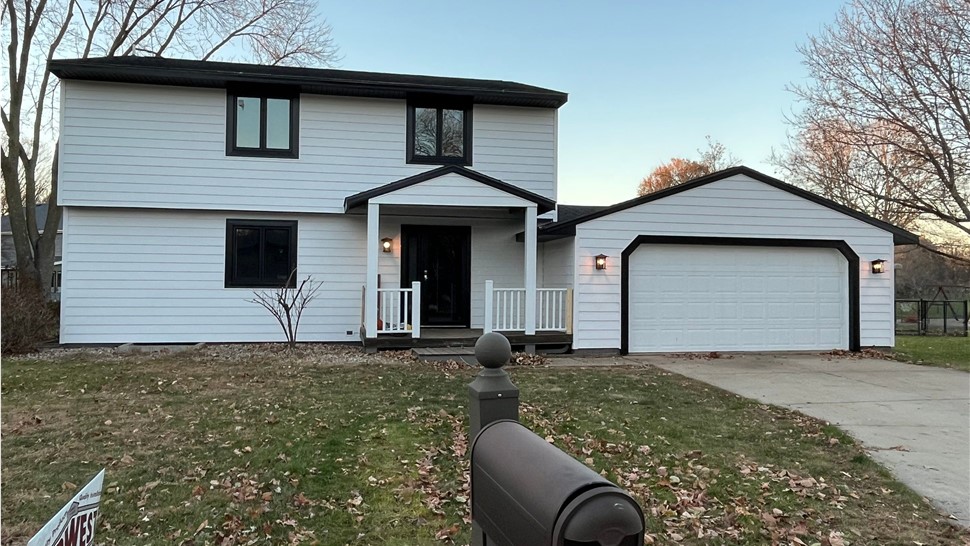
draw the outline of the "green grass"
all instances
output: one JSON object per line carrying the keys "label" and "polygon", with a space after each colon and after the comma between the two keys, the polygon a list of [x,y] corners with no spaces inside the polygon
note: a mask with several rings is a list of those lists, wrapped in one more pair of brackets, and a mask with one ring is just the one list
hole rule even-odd
{"label": "green grass", "polygon": [[[2,368],[2,544],[22,544],[73,495],[74,488],[107,467],[98,544],[206,544],[289,543],[418,545],[468,542],[466,388],[473,370],[394,361],[386,356],[364,356],[350,350],[304,347],[295,355],[237,348],[211,348],[178,354],[120,356],[108,353],[72,353],[42,360],[5,359]],[[651,537],[657,544],[787,544],[796,536],[805,543],[862,544],[959,544],[969,536],[950,526],[919,497],[895,481],[842,432],[802,415],[753,402],[650,367],[609,369],[511,368],[513,379],[521,389],[521,419],[541,435],[634,493],[644,509]]]}
{"label": "green grass", "polygon": [[898,359],[919,364],[953,368],[970,372],[970,337],[909,336],[896,336],[896,344],[893,355]]}

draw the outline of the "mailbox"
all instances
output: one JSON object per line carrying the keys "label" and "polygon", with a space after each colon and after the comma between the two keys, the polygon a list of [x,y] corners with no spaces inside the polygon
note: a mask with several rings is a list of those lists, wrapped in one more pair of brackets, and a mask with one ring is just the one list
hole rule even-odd
{"label": "mailbox", "polygon": [[514,420],[503,420],[486,425],[474,440],[471,450],[471,481],[472,517],[481,529],[484,545],[507,546],[568,546],[573,545],[638,546],[643,544],[645,527],[642,510],[629,494]]}

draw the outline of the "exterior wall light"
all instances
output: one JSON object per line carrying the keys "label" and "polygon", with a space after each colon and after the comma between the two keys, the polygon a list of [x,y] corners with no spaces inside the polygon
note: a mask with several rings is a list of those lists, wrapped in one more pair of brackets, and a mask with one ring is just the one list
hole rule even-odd
{"label": "exterior wall light", "polygon": [[874,274],[881,274],[885,273],[885,264],[886,260],[880,259],[876,259],[871,262],[871,272]]}
{"label": "exterior wall light", "polygon": [[383,253],[389,253],[392,251],[392,247],[393,239],[391,238],[381,238],[382,248]]}
{"label": "exterior wall light", "polygon": [[600,254],[595,257],[595,270],[605,270],[607,267],[607,258],[609,257],[603,254]]}

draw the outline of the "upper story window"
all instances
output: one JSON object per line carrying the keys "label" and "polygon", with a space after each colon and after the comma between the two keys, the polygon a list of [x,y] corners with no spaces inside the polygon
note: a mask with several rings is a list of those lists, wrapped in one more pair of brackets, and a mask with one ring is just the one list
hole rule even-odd
{"label": "upper story window", "polygon": [[229,91],[228,96],[227,123],[227,155],[294,158],[299,158],[298,136],[299,132],[299,95],[235,92]]}
{"label": "upper story window", "polygon": [[472,161],[471,144],[472,109],[470,105],[429,101],[408,102],[407,131],[407,163],[446,164],[471,165]]}

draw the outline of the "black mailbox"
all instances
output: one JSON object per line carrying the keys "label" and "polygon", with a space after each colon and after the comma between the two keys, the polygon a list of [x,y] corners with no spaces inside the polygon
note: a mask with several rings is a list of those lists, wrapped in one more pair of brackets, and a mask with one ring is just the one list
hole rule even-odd
{"label": "black mailbox", "polygon": [[568,546],[573,545],[638,546],[643,544],[645,527],[642,510],[632,497],[612,483],[515,421],[504,420],[494,422],[484,427],[474,440],[471,450],[471,480],[472,518],[480,528],[486,545],[505,546]]}

